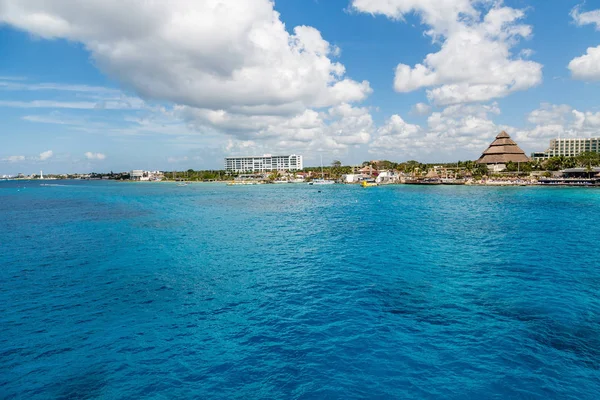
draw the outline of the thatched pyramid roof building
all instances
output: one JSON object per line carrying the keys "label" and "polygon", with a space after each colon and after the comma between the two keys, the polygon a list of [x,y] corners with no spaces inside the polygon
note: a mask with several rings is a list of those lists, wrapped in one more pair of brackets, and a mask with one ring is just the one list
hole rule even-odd
{"label": "thatched pyramid roof building", "polygon": [[510,137],[505,131],[502,131],[491,144],[483,153],[481,157],[477,161],[477,163],[484,164],[506,164],[511,161],[514,163],[529,162],[530,160],[525,154],[525,153]]}
{"label": "thatched pyramid roof building", "polygon": [[437,172],[433,169],[426,174],[425,178],[439,179],[440,177]]}

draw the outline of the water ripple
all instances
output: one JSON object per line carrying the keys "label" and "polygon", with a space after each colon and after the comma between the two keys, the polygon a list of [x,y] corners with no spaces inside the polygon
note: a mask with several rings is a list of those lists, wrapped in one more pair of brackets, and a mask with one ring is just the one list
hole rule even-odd
{"label": "water ripple", "polygon": [[318,191],[304,184],[233,188],[215,184],[193,185],[177,191],[170,184],[60,183],[70,186],[32,187],[18,193],[10,183],[0,183],[0,280],[0,399],[134,398],[315,398],[600,399],[600,254],[595,250],[600,232],[600,193],[594,190],[547,188],[389,187],[366,190],[351,186],[332,186]]}

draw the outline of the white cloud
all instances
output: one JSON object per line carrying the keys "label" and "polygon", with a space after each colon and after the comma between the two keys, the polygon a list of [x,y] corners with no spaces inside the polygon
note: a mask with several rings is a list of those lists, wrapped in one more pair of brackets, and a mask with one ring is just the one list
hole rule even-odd
{"label": "white cloud", "polygon": [[530,58],[535,52],[534,50],[527,48],[520,50],[519,55],[523,58]]}
{"label": "white cloud", "polygon": [[106,157],[106,155],[102,153],[85,152],[87,153],[83,154],[85,155],[86,159],[91,160],[104,160]]}
{"label": "white cloud", "polygon": [[1,159],[4,161],[11,162],[18,162],[23,161],[26,159],[25,156],[19,155],[15,156],[9,156],[5,158]]}
{"label": "white cloud", "polygon": [[27,115],[20,118],[26,121],[38,123],[48,124],[69,125],[73,123],[72,119],[68,119],[59,115],[51,115],[47,116],[41,115]]}
{"label": "white cloud", "polygon": [[412,115],[421,116],[426,116],[430,114],[431,114],[432,108],[432,107],[427,104],[423,103],[417,103],[412,107],[411,112]]}
{"label": "white cloud", "polygon": [[18,82],[16,78],[0,77],[0,89],[15,91],[64,91],[68,92],[91,93],[120,94],[120,90],[105,87],[85,85],[75,85],[56,83],[35,83],[23,82],[27,79],[21,78]]}
{"label": "white cloud", "polygon": [[557,138],[596,137],[600,129],[600,112],[586,111],[579,111],[566,104],[558,105],[544,103],[527,115],[528,126],[520,128],[496,123],[494,117],[500,115],[501,111],[496,103],[484,105],[456,105],[447,107],[441,111],[432,113],[428,119],[426,126],[415,125],[407,122],[399,115],[394,115],[378,128],[373,140],[369,147],[369,152],[378,156],[388,155],[394,159],[414,159],[436,161],[455,161],[459,159],[476,159],[487,147],[498,133],[503,130],[507,131],[526,153],[546,150],[551,139]]}
{"label": "white cloud", "polygon": [[600,80],[600,46],[596,47],[592,47],[588,48],[586,54],[582,56],[574,58],[569,64],[568,67],[571,72],[574,79],[590,81]]}
{"label": "white cloud", "polygon": [[538,125],[565,124],[567,115],[571,112],[572,108],[568,105],[565,104],[561,105],[555,105],[547,103],[542,103],[539,109],[530,112],[527,118],[528,122]]}
{"label": "white cloud", "polygon": [[48,150],[48,151],[43,152],[39,154],[38,159],[38,160],[43,161],[47,160],[53,156],[53,152],[52,150]]}
{"label": "white cloud", "polygon": [[404,93],[427,87],[428,99],[437,105],[447,105],[474,102],[481,102],[506,96],[514,92],[528,89],[541,83],[542,79],[542,64],[523,59],[530,53],[524,53],[520,56],[513,55],[511,50],[521,38],[529,38],[531,34],[531,26],[518,23],[524,16],[524,11],[503,6],[501,0],[353,0],[352,7],[356,10],[373,14],[382,14],[394,19],[403,19],[405,15],[414,12],[420,16],[423,23],[430,28],[425,32],[437,43],[441,44],[441,50],[427,55],[422,63],[411,66],[401,63],[397,66],[394,83],[396,91]]}
{"label": "white cloud", "polygon": [[476,158],[487,146],[498,132],[507,127],[497,125],[492,121],[491,116],[501,113],[496,103],[488,105],[458,105],[450,106],[439,112],[432,113],[428,119],[425,127],[408,123],[399,115],[394,115],[382,126],[378,129],[369,151],[374,154],[395,156],[396,159],[414,158],[419,159],[431,159],[431,155],[435,153],[437,161],[444,160],[450,161],[459,158]]}
{"label": "white cloud", "polygon": [[87,101],[64,101],[44,100],[22,101],[16,101],[4,100],[0,101],[0,107],[23,108],[49,108],[82,109],[95,110],[102,109],[118,110],[125,109],[130,109],[132,110],[141,109],[144,105],[142,100],[135,98],[124,98],[120,99],[110,99],[93,102]]}
{"label": "white cloud", "polygon": [[398,115],[392,115],[383,126],[378,129],[376,136],[370,146],[370,152],[383,155],[394,154],[398,156],[405,156],[397,153],[403,153],[413,155],[415,151],[426,134],[420,126],[407,123]]}
{"label": "white cloud", "polygon": [[368,143],[374,124],[368,108],[355,107],[345,102],[321,112],[310,109],[293,116],[269,115],[249,115],[229,112],[221,110],[216,111],[186,107],[181,107],[177,110],[181,116],[195,126],[196,130],[207,132],[213,131],[230,133],[233,137],[233,143],[239,142],[245,145],[252,144],[259,148],[261,144],[273,149],[286,149],[296,152],[327,148],[340,150],[348,147]]}
{"label": "white cloud", "polygon": [[[317,133],[333,135],[320,141],[334,147],[364,142],[366,131],[338,126],[356,118],[349,115],[333,115],[339,107],[357,108],[354,104],[363,100],[373,91],[368,81],[356,81],[346,76],[346,67],[334,59],[340,54],[340,49],[326,41],[318,30],[309,26],[299,26],[287,30],[271,0],[182,0],[170,2],[141,2],[137,0],[103,0],[46,2],[37,0],[0,0],[0,21],[46,39],[62,38],[83,43],[100,69],[146,100],[168,101],[175,104],[175,112],[183,115],[203,135],[208,131],[227,135],[236,140],[272,141],[295,143],[314,143]],[[57,102],[11,102],[0,102],[6,107],[47,107],[93,108],[102,103],[76,102],[65,104]],[[27,87],[31,90],[52,90],[53,86],[48,84]],[[85,86],[76,85],[71,88],[63,86],[56,90],[88,90]]]}
{"label": "white cloud", "polygon": [[[574,79],[589,81],[593,81],[600,80],[600,46],[595,47],[589,47],[584,55],[577,57],[570,61],[568,67]],[[574,21],[579,27],[588,24],[594,24],[597,31],[600,30],[600,9],[581,13],[581,6],[577,6],[572,10],[570,14]]]}
{"label": "white cloud", "polygon": [[584,111],[577,110],[568,105],[556,105],[544,103],[537,109],[530,112],[527,119],[529,123],[534,125],[533,127],[517,130],[516,139],[539,151],[543,150],[547,147],[549,140],[560,137],[567,138],[596,137],[600,128],[600,112]]}
{"label": "white cloud", "polygon": [[576,6],[571,12],[570,14],[574,21],[578,26],[582,26],[588,24],[594,24],[596,29],[596,30],[600,30],[600,9],[581,13],[581,6]]}
{"label": "white cloud", "polygon": [[2,159],[3,161],[12,162],[16,162],[29,161],[33,162],[42,161],[46,161],[53,157],[54,154],[52,150],[48,150],[41,153],[37,156],[27,156],[27,157],[22,155],[14,156],[10,156]]}
{"label": "white cloud", "polygon": [[281,105],[299,102],[306,107],[325,106],[365,99],[371,90],[367,82],[360,83],[344,77],[345,69],[343,65],[330,59],[339,52],[322,38],[319,31],[309,26],[297,26],[290,35],[269,0],[227,1],[210,0],[206,1],[182,0],[174,2],[140,2],[135,0],[107,1],[103,0],[47,2],[32,0],[1,0],[0,20],[47,39],[63,38],[84,43],[101,69],[148,98],[172,101],[179,104],[216,110],[236,106]]}

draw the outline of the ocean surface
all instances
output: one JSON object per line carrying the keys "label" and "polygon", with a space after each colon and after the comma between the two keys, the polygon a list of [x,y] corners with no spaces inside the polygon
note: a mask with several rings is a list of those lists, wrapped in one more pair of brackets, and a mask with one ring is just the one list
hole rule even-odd
{"label": "ocean surface", "polygon": [[194,184],[183,188],[169,183],[128,183],[45,181],[52,186],[40,186],[40,182],[0,182],[0,399],[9,399],[493,399],[600,399],[600,190],[583,188],[395,186],[362,189],[357,186],[272,185],[228,187],[223,184]]}

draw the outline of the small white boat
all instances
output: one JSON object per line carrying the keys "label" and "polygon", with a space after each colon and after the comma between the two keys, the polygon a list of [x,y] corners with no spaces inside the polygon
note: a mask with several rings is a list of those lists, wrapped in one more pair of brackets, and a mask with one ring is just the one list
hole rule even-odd
{"label": "small white boat", "polygon": [[331,180],[321,179],[316,179],[308,183],[310,185],[326,185],[335,184],[335,181]]}
{"label": "small white boat", "polygon": [[248,185],[255,185],[264,184],[264,182],[260,181],[231,181],[226,184],[229,186]]}
{"label": "small white boat", "polygon": [[336,182],[332,180],[324,179],[323,163],[322,158],[322,154],[321,157],[321,173],[322,177],[319,179],[315,179],[308,183],[310,185],[326,185],[335,184]]}

